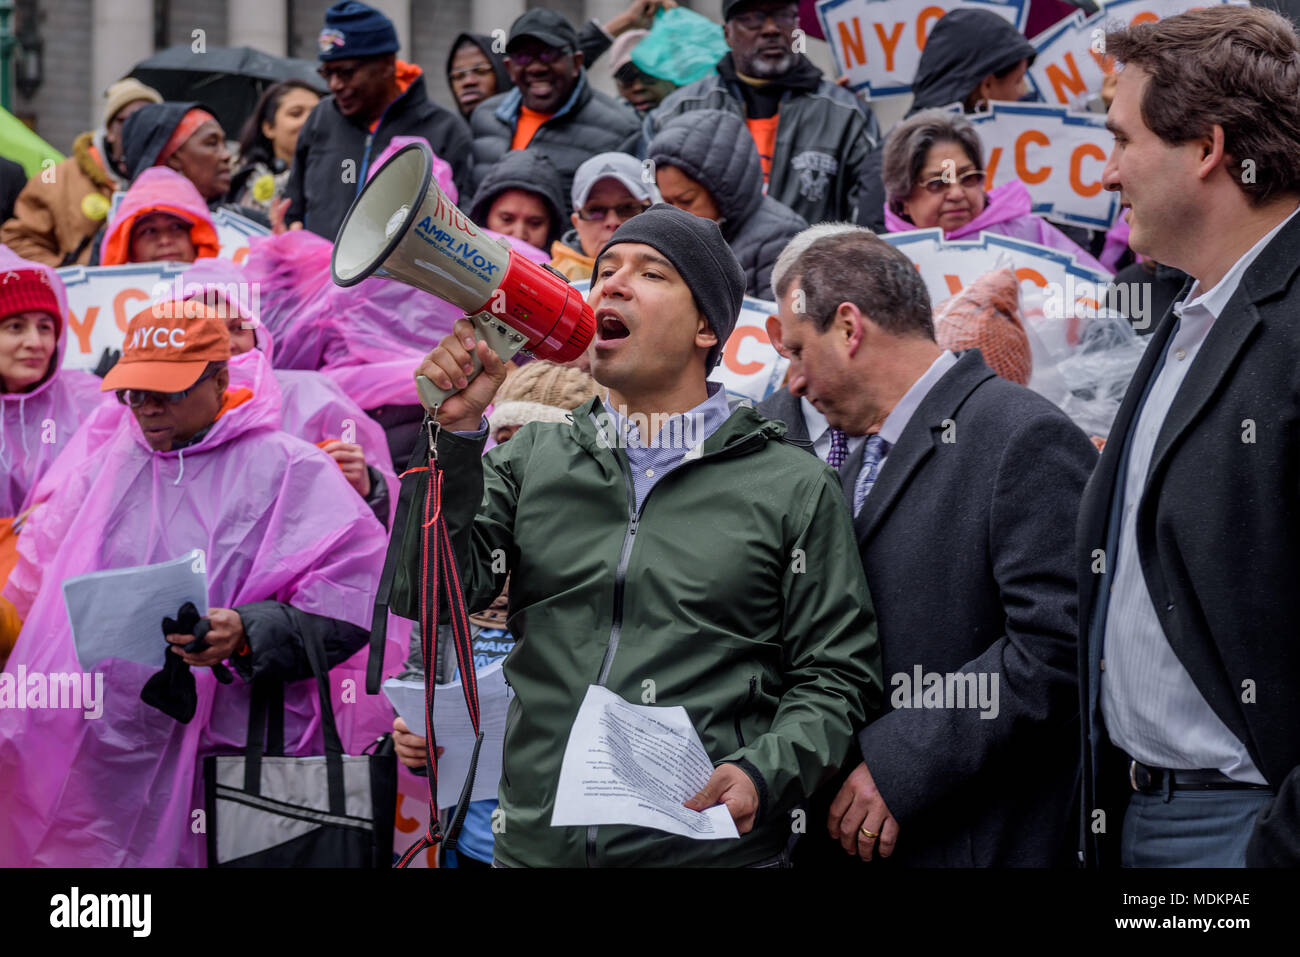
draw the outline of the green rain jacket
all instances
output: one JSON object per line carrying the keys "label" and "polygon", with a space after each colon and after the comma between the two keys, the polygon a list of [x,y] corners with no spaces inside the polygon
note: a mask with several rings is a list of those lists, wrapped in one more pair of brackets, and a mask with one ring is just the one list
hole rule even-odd
{"label": "green rain jacket", "polygon": [[[855,732],[880,706],[882,685],[874,615],[838,476],[819,460],[780,440],[786,427],[740,407],[703,443],[699,457],[684,462],[657,482],[636,512],[627,458],[603,430],[603,405],[596,399],[572,412],[570,424],[525,424],[510,441],[482,456],[485,440],[441,432],[437,442],[445,513],[470,610],[487,607],[509,579],[509,629],[518,641],[503,667],[514,694],[507,717],[495,856],[507,866],[745,866],[781,857],[794,833],[817,824],[791,812],[850,757]],[[602,684],[631,703],[684,707],[713,763],[734,762],[751,776],[761,799],[754,830],[738,839],[692,840],[653,829],[627,826],[553,827],[550,823],[567,736],[590,683]],[[398,572],[416,582],[418,568]]]}

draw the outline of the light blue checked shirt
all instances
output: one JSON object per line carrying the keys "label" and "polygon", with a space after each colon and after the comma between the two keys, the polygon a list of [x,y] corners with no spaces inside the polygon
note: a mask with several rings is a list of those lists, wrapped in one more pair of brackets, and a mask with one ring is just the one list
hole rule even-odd
{"label": "light blue checked shirt", "polygon": [[721,426],[731,414],[724,388],[717,382],[707,382],[706,386],[709,394],[707,399],[692,409],[666,419],[649,446],[643,445],[635,418],[622,416],[604,399],[607,421],[603,424],[612,444],[616,443],[624,449],[631,469],[637,511],[655,483],[689,458],[698,457],[703,442]]}
{"label": "light blue checked shirt", "polygon": [[[597,423],[605,430],[611,446],[624,448],[631,468],[637,511],[655,483],[688,458],[699,457],[701,444],[729,418],[731,412],[723,386],[715,382],[705,382],[709,398],[692,409],[667,418],[648,447],[642,444],[638,422],[632,417],[623,417],[605,400],[605,421]],[[457,435],[473,439],[482,439],[488,435],[488,421],[484,416],[478,431],[457,431]],[[621,432],[623,436],[621,443],[618,437]]]}

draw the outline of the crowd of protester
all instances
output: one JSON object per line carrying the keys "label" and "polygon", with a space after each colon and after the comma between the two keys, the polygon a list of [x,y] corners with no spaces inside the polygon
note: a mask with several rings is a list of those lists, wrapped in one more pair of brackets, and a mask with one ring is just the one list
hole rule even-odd
{"label": "crowd of protester", "polygon": [[[203,866],[209,854],[187,817],[204,795],[204,758],[244,748],[253,687],[275,686],[284,703],[283,754],[321,754],[322,719],[307,649],[323,646],[332,681],[363,684],[389,536],[401,536],[399,501],[424,460],[416,370],[457,393],[438,409],[442,511],[456,549],[480,669],[503,657],[512,698],[498,800],[472,802],[447,867],[725,864],[731,866],[1241,866],[1300,862],[1297,629],[1296,381],[1300,179],[1300,44],[1288,19],[1257,7],[1216,6],[1112,31],[1106,48],[1121,66],[1103,92],[1115,145],[1102,179],[1126,211],[1109,230],[1059,226],[1034,213],[1025,182],[989,184],[984,143],[967,115],[1026,96],[1035,47],[1001,15],[964,6],[936,20],[919,61],[908,115],[884,131],[869,103],[800,53],[800,5],[790,0],[721,0],[720,21],[683,21],[712,62],[703,73],[643,57],[671,0],[638,0],[604,25],[533,7],[511,24],[505,40],[460,33],[437,80],[401,58],[393,22],[363,2],[340,0],[325,13],[318,58],[323,90],[296,79],[270,85],[237,131],[199,102],[170,102],[134,78],[106,89],[99,127],[78,136],[67,159],[21,188],[0,231],[0,660],[2,675],[82,672],[62,588],[74,576],[204,554],[209,594],[207,643],[163,629],[158,654],[195,675],[187,695],[140,698],[150,668],[108,659],[103,717],[0,701],[0,864]],[[948,240],[993,233],[1059,250],[1096,273],[1145,284],[1155,297],[1146,348],[1105,442],[1033,389],[995,336],[959,337],[910,259],[876,234],[938,228]],[[434,182],[480,229],[573,281],[589,280],[598,331],[587,354],[565,365],[477,348],[460,310],[424,291],[375,279],[344,289],[329,281],[332,244],[356,195],[393,152],[413,142],[432,150]],[[551,827],[566,733],[592,681],[636,703],[649,676],[662,706],[684,705],[716,770],[688,807],[728,806],[741,840],[697,842],[643,827]],[[71,329],[62,267],[182,263],[175,289],[123,320],[123,343],[90,372],[64,367]],[[764,331],[788,367],[782,386],[755,406],[710,379],[747,296],[774,303]],[[427,774],[426,738],[376,695],[336,714],[349,754],[388,732],[403,767]],[[446,624],[425,661],[419,627],[390,615],[384,673],[445,684],[460,677]],[[221,210],[265,227],[240,263],[222,253]],[[998,308],[1028,356],[1013,276]],[[665,440],[688,418],[701,427],[690,449]],[[618,95],[598,91],[589,70],[604,59]],[[466,381],[472,350],[485,371]]]}

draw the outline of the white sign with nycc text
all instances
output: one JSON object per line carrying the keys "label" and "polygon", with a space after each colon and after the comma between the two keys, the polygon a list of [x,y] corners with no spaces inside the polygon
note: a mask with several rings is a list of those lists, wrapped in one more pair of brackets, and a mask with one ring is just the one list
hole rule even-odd
{"label": "white sign with nycc text", "polygon": [[1019,30],[1023,30],[1028,14],[1028,0],[853,0],[820,0],[816,7],[824,35],[830,46],[839,75],[849,77],[849,88],[871,99],[910,94],[922,51],[935,23],[948,12],[960,8],[988,10],[1004,17]]}
{"label": "white sign with nycc text", "polygon": [[1154,21],[1196,8],[1219,5],[1224,2],[1247,7],[1247,0],[1112,0],[1090,17],[1079,10],[1030,40],[1038,52],[1027,73],[1031,85],[1045,103],[1080,109],[1093,97],[1100,93],[1105,75],[1112,71],[1112,64],[1106,55],[1104,37],[1108,30]]}
{"label": "white sign with nycc text", "polygon": [[917,267],[934,306],[955,295],[981,275],[1011,265],[1025,292],[1035,289],[1047,291],[1079,288],[1092,289],[1111,280],[1111,275],[1078,264],[1071,255],[1034,243],[987,232],[968,239],[944,240],[940,228],[888,234],[881,237],[904,253]]}
{"label": "white sign with nycc text", "polygon": [[96,367],[105,349],[121,351],[130,319],[148,306],[163,288],[173,286],[177,278],[190,264],[177,262],[154,262],[117,266],[95,267],[72,266],[56,270],[66,286],[69,307],[67,340],[62,367],[90,371]]}
{"label": "white sign with nycc text", "polygon": [[1119,193],[1105,190],[1100,179],[1113,145],[1114,137],[1105,127],[1104,114],[1070,111],[1064,108],[1030,104],[996,102],[991,111],[969,115],[983,142],[988,189],[1014,179],[1022,180],[1031,195],[1033,212],[1057,222],[1101,230],[1109,229],[1119,212]]}

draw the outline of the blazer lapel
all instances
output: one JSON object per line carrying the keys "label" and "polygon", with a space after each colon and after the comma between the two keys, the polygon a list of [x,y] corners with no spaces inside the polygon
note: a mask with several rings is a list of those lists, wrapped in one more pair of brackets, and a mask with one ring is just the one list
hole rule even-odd
{"label": "blazer lapel", "polygon": [[1288,288],[1299,266],[1297,254],[1300,250],[1300,216],[1296,216],[1270,241],[1247,270],[1236,292],[1215,320],[1174,399],[1162,425],[1147,475],[1148,487],[1179,438],[1192,424],[1218,389],[1261,320],[1256,304],[1278,295]]}
{"label": "blazer lapel", "polygon": [[1215,320],[1175,396],[1160,429],[1147,474],[1147,487],[1180,436],[1189,428],[1216,391],[1260,321],[1258,312],[1240,288],[1224,309],[1223,315]]}
{"label": "blazer lapel", "polygon": [[[886,456],[873,486],[854,522],[860,546],[865,545],[907,485],[912,475],[931,454],[943,438],[946,420],[951,419],[975,388],[995,374],[983,361],[978,350],[969,350],[961,355],[957,363],[945,373],[922,400],[905,427],[897,443]],[[845,483],[851,509],[853,487]],[[857,473],[856,468],[853,477],[856,483]]]}

